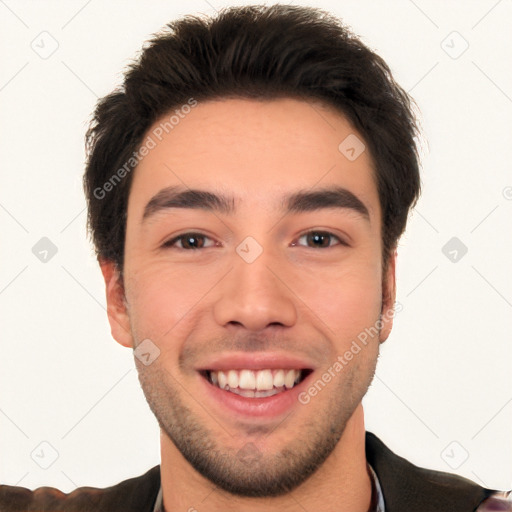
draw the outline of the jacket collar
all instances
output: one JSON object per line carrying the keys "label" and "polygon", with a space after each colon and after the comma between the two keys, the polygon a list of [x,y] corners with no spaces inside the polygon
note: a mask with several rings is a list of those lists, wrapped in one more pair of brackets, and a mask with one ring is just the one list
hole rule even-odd
{"label": "jacket collar", "polygon": [[385,502],[386,512],[399,512],[413,510],[417,512],[467,512],[474,511],[482,501],[490,495],[492,491],[481,487],[465,478],[452,474],[418,467],[392,452],[377,436],[370,432],[366,432],[366,454],[367,460],[374,470],[380,482]]}

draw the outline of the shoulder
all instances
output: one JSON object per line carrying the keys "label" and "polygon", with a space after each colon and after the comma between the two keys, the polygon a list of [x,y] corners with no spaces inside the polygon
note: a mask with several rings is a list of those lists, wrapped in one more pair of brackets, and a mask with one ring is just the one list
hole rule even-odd
{"label": "shoulder", "polygon": [[398,512],[404,510],[414,510],[418,512],[474,512],[481,502],[496,492],[480,486],[470,480],[454,474],[422,468],[415,465],[391,451],[378,437],[367,431],[366,436],[366,453],[368,461],[375,471],[379,480],[384,498],[387,512]]}
{"label": "shoulder", "polygon": [[5,512],[17,512],[44,511],[59,512],[89,512],[93,510],[99,512],[113,512],[117,510],[125,512],[151,512],[160,486],[160,466],[155,466],[142,475],[125,480],[115,485],[105,488],[81,487],[68,494],[51,487],[41,487],[32,491],[26,488],[6,485],[0,485],[0,511]]}

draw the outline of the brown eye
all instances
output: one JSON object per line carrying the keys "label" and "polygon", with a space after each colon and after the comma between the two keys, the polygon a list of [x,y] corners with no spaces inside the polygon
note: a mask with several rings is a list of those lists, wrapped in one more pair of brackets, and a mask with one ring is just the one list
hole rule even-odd
{"label": "brown eye", "polygon": [[184,233],[165,243],[163,246],[168,248],[173,247],[180,249],[187,250],[194,250],[201,249],[206,247],[206,240],[210,240],[208,237],[199,233]]}
{"label": "brown eye", "polygon": [[333,245],[347,245],[340,238],[333,234],[329,232],[319,231],[311,231],[304,234],[298,239],[300,240],[305,238],[306,240],[307,247],[312,248],[327,248],[332,247],[331,241],[335,240],[338,242]]}

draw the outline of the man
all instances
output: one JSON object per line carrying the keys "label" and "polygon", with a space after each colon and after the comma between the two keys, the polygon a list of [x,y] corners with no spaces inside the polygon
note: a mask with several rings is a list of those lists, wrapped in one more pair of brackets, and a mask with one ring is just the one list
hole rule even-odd
{"label": "man", "polygon": [[389,336],[394,318],[396,245],[421,190],[415,141],[417,130],[407,94],[395,83],[386,64],[332,17],[319,10],[280,5],[228,9],[214,19],[185,18],[169,25],[169,31],[156,37],[126,74],[124,87],[99,101],[88,137],[89,158],[84,179],[91,231],[106,286],[107,308],[113,336],[121,345],[133,348],[141,386],[161,428],[161,463],[143,475],[106,489],[80,488],[67,496],[52,487],[34,490],[5,486],[0,487],[1,510],[266,511],[309,510],[344,511],[457,511],[512,509],[503,495],[457,476],[419,468],[392,453],[376,436],[365,431],[361,401],[373,378],[380,346]]}

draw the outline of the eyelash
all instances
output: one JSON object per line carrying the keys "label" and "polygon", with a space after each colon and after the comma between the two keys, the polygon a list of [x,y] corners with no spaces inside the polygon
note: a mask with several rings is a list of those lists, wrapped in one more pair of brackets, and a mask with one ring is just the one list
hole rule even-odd
{"label": "eyelash", "polygon": [[[173,248],[182,251],[195,251],[199,250],[204,248],[192,248],[187,249],[183,247],[176,247],[176,243],[185,239],[188,237],[194,238],[198,237],[202,237],[208,239],[210,238],[202,233],[194,232],[188,232],[177,236],[170,240],[166,242],[161,246],[164,248]],[[299,236],[298,240],[308,235],[313,234],[327,236],[336,239],[339,243],[335,245],[349,246],[343,239],[330,232],[326,231],[317,230],[313,230],[305,233]],[[325,248],[320,246],[319,249],[327,249],[335,247],[331,245]],[[293,243],[292,246],[296,246],[299,244]],[[315,249],[314,247],[306,247],[308,248]],[[211,247],[203,247],[206,249]]]}

